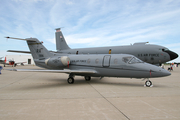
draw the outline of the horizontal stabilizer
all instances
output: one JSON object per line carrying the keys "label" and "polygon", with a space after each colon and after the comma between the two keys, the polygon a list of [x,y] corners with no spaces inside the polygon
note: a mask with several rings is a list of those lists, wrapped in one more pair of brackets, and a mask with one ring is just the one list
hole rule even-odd
{"label": "horizontal stabilizer", "polygon": [[[25,51],[13,50],[7,50],[7,52],[13,52],[20,53],[24,53],[31,54],[31,52],[29,51]],[[58,52],[52,51],[48,51],[52,53],[56,53]]]}
{"label": "horizontal stabilizer", "polygon": [[34,41],[35,43],[36,40],[25,39],[19,38],[10,37],[6,37],[4,38],[11,39],[21,40],[30,41]]}
{"label": "horizontal stabilizer", "polygon": [[71,70],[67,69],[61,70],[54,70],[40,69],[5,69],[11,71],[26,72],[44,72],[59,73],[78,73],[87,74],[85,73],[93,74],[98,73],[96,71],[92,70],[83,70],[85,69],[79,70]]}
{"label": "horizontal stabilizer", "polygon": [[29,51],[23,51],[11,50],[6,51],[9,52],[13,52],[20,53],[24,53],[31,54],[31,52]]}

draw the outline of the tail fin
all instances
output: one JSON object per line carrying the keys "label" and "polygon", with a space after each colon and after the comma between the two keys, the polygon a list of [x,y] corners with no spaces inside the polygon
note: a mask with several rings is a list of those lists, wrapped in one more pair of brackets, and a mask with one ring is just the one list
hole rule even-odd
{"label": "tail fin", "polygon": [[33,38],[22,39],[20,38],[6,37],[7,38],[19,40],[23,40],[27,41],[27,43],[33,57],[33,59],[37,59],[41,60],[46,59],[54,55],[48,51],[42,44],[43,43],[38,40],[39,39]]}
{"label": "tail fin", "polygon": [[58,51],[67,49],[71,49],[70,48],[67,44],[62,33],[60,28],[57,28],[56,31],[55,36],[56,34],[56,50]]}
{"label": "tail fin", "polygon": [[5,64],[7,60],[6,61],[6,56],[4,62]]}
{"label": "tail fin", "polygon": [[27,38],[26,41],[27,39],[27,43],[32,55],[34,59],[44,59],[48,58],[52,56],[52,52],[51,54],[42,44],[43,43],[38,40],[39,39],[33,38]]}

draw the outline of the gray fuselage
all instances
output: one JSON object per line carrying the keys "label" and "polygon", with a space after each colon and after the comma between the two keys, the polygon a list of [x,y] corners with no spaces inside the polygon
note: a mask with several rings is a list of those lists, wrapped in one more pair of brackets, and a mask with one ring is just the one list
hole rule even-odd
{"label": "gray fuselage", "polygon": [[147,44],[148,45],[144,44],[146,45],[138,45],[120,46],[103,47],[95,48],[87,48],[71,49],[63,50],[59,51],[59,53],[76,54],[109,54],[130,54],[135,56],[142,60],[142,61],[153,64],[160,64],[169,61],[173,59],[177,56],[176,53],[174,53],[166,48],[162,46]]}
{"label": "gray fuselage", "polygon": [[57,55],[49,59],[47,59],[49,63],[48,64],[45,62],[46,60],[35,60],[36,64],[37,65],[45,68],[57,70],[60,69],[81,70],[83,71],[92,70],[96,71],[96,74],[92,74],[76,73],[75,75],[85,76],[102,77],[119,77],[138,78],[144,78],[157,77],[161,77],[170,75],[170,73],[168,71],[154,65],[146,63],[140,60],[134,56],[133,55],[125,54],[114,54],[108,55],[110,54],[105,54],[95,55],[91,54],[89,55],[68,55],[70,62],[68,66],[64,66],[62,63],[61,58],[62,56]]}

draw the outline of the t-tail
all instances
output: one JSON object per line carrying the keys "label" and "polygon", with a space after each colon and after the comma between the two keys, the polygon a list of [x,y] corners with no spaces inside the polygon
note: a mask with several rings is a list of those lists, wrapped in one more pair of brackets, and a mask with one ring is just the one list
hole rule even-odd
{"label": "t-tail", "polygon": [[[44,61],[49,58],[53,56],[53,53],[51,53],[42,45],[42,41],[41,43],[38,39],[34,38],[30,38],[22,39],[20,38],[6,37],[7,38],[19,40],[23,40],[26,41],[32,55],[35,63],[36,63],[36,65],[40,67],[44,67]],[[40,63],[43,62],[43,64]]]}
{"label": "t-tail", "polygon": [[39,39],[33,38],[27,38],[26,40],[29,48],[34,59],[38,59],[41,60],[46,59],[52,56],[53,54],[48,51],[42,44],[43,43],[38,40]]}
{"label": "t-tail", "polygon": [[67,44],[63,35],[60,28],[57,28],[56,31],[55,35],[56,37],[56,50],[59,51],[67,49],[71,49],[70,48]]}

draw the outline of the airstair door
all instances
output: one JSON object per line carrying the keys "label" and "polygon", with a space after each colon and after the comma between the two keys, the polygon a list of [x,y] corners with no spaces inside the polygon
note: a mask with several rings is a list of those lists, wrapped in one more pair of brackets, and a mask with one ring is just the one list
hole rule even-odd
{"label": "airstair door", "polygon": [[110,58],[111,56],[109,54],[108,56],[104,56],[103,63],[103,67],[109,67],[110,65]]}

